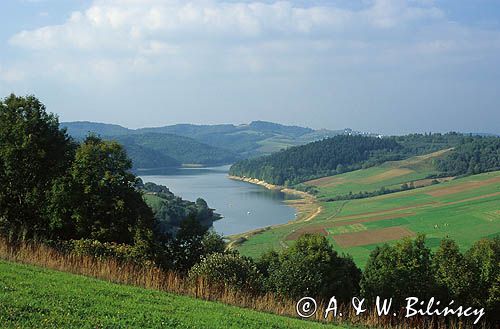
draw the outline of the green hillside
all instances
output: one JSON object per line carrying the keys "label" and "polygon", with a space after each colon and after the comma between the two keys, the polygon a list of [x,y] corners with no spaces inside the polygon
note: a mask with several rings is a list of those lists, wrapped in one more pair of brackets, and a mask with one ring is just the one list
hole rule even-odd
{"label": "green hillside", "polygon": [[[364,266],[371,250],[376,246],[387,242],[391,243],[405,237],[423,233],[427,235],[427,242],[432,248],[437,247],[442,238],[449,237],[457,241],[463,250],[470,247],[474,242],[484,237],[491,237],[500,234],[500,170],[456,179],[420,188],[363,199],[338,201],[332,202],[318,201],[319,212],[307,220],[299,220],[269,229],[257,234],[247,236],[245,241],[237,248],[243,255],[257,256],[270,249],[280,249],[290,244],[304,233],[319,233],[327,237],[336,250],[351,254],[360,267]],[[396,162],[343,175],[339,188],[343,193],[351,188],[363,189],[376,188],[375,176],[388,184],[400,183],[408,179],[415,179],[426,175],[426,169],[393,177],[395,168],[402,162]],[[327,197],[336,193],[333,185],[338,176],[326,179],[307,182],[318,186],[320,196]],[[368,182],[363,186],[362,181]],[[348,182],[347,177],[353,181]],[[318,182],[326,184],[321,186]]]}
{"label": "green hillside", "polygon": [[412,157],[404,160],[396,161],[389,161],[377,166],[345,173],[333,176],[324,177],[303,183],[308,186],[314,186],[318,192],[316,197],[323,198],[329,198],[362,192],[372,192],[382,188],[391,189],[397,188],[404,184],[411,184],[416,187],[418,187],[432,184],[433,180],[426,177],[438,175],[439,173],[435,164],[436,160],[449,153],[451,149],[443,150],[424,155]]}
{"label": "green hillside", "polygon": [[[236,153],[223,149],[205,144],[191,138],[187,137],[170,134],[151,133],[139,134],[105,137],[107,139],[115,140],[122,144],[128,151],[137,147],[149,150],[161,156],[166,156],[173,159],[178,163],[185,164],[193,164],[211,166],[226,164],[233,162],[240,157]],[[135,165],[136,168],[155,168],[162,167],[156,165],[150,160],[134,158],[135,153],[131,153],[131,157],[133,161],[141,161],[142,167]]]}
{"label": "green hillside", "polygon": [[296,126],[290,126],[262,121],[254,121],[248,124],[237,125],[229,124],[200,125],[188,124],[178,124],[158,127],[130,129],[117,125],[88,122],[69,122],[61,123],[61,127],[66,127],[70,135],[78,139],[83,138],[90,132],[103,136],[119,136],[153,134],[171,134],[191,138],[201,143],[231,151],[243,157],[257,156],[272,153],[288,147],[303,144],[344,133],[344,131],[318,130]]}
{"label": "green hillside", "polygon": [[115,284],[86,277],[3,261],[0,261],[0,323],[2,328],[201,328],[238,328],[340,328],[338,327],[272,315],[212,302],[162,292]]}

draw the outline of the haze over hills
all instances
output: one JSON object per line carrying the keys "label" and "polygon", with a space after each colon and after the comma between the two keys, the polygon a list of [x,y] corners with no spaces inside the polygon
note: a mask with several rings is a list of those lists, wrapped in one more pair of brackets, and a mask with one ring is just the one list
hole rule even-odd
{"label": "haze over hills", "polygon": [[96,134],[106,139],[116,140],[124,145],[133,161],[135,168],[147,168],[174,167],[182,164],[213,165],[229,164],[242,159],[269,154],[291,146],[300,145],[341,134],[367,134],[349,129],[339,130],[318,130],[297,126],[289,126],[263,121],[254,121],[248,124],[235,125],[231,124],[202,125],[186,124],[179,124],[160,127],[132,129],[126,128],[119,125],[91,122],[67,122],[61,123],[61,127],[66,127],[70,135],[77,139],[82,139],[90,133]]}

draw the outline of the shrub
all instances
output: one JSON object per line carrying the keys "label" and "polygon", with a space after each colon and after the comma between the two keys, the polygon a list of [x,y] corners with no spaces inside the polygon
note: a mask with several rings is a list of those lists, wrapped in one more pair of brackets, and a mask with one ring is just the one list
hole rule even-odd
{"label": "shrub", "polygon": [[266,254],[259,262],[259,267],[267,276],[265,283],[267,289],[280,295],[292,298],[297,298],[305,296],[314,296],[320,298],[329,298],[334,295],[339,299],[348,299],[359,292],[359,281],[361,273],[349,257],[340,257],[323,236],[306,234],[298,239],[294,245],[279,254],[275,253]]}
{"label": "shrub", "polygon": [[102,260],[105,259],[112,259],[125,262],[129,262],[144,265],[153,265],[153,263],[150,259],[148,251],[143,248],[139,245],[134,245],[122,244],[111,242],[101,242],[97,240],[85,239],[78,240],[70,240],[59,243],[60,249],[62,248],[65,252],[80,256],[91,256]]}
{"label": "shrub", "polygon": [[471,290],[468,294],[469,301],[476,305],[483,305],[496,320],[500,320],[500,315],[498,311],[500,308],[500,236],[492,239],[483,239],[475,243],[465,254],[465,258],[473,273],[473,280]]}
{"label": "shrub", "polygon": [[254,262],[250,258],[244,257],[234,253],[214,253],[205,257],[189,271],[189,279],[193,281],[202,278],[212,285],[234,288],[252,292],[257,292],[261,291],[261,277]]}
{"label": "shrub", "polygon": [[430,249],[425,246],[425,237],[420,235],[414,240],[406,239],[393,246],[385,245],[381,247],[377,247],[371,254],[363,274],[361,281],[362,296],[372,300],[377,296],[384,298],[393,298],[394,305],[401,305],[405,298],[409,296],[413,296],[426,299],[431,297],[435,291],[435,285],[433,279],[431,264],[431,254]]}
{"label": "shrub", "polygon": [[438,249],[433,255],[432,260],[432,269],[434,277],[438,290],[438,295],[441,300],[454,300],[462,303],[470,301],[471,284],[474,281],[472,268],[460,251],[458,246],[453,240],[446,239],[442,240]]}

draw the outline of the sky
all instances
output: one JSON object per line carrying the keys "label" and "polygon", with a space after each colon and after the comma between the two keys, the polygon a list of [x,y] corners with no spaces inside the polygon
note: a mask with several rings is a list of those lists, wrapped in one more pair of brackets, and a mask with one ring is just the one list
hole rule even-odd
{"label": "sky", "polygon": [[192,1],[162,0],[1,0],[0,5],[0,96],[34,94],[63,121],[81,120],[114,123],[133,128],[181,123],[213,124],[218,123],[247,123],[255,119],[317,128],[338,129],[349,127],[358,130],[390,134],[455,131],[500,133],[500,0],[388,0],[228,1],[206,0]]}

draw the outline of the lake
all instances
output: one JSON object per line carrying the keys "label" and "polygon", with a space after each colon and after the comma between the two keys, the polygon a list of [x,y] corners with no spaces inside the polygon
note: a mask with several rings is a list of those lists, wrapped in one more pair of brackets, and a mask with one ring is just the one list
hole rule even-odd
{"label": "lake", "polygon": [[193,202],[199,197],[205,199],[210,207],[216,209],[224,218],[213,223],[214,229],[219,233],[225,235],[235,234],[276,224],[285,223],[295,218],[295,210],[283,201],[294,197],[278,191],[272,191],[260,186],[244,182],[228,179],[229,166],[206,168],[187,168],[141,171],[137,173],[144,182],[151,182],[166,186],[175,194]]}

